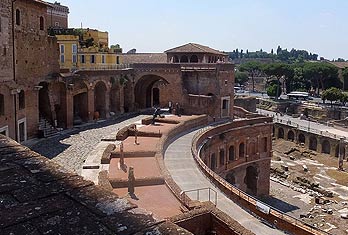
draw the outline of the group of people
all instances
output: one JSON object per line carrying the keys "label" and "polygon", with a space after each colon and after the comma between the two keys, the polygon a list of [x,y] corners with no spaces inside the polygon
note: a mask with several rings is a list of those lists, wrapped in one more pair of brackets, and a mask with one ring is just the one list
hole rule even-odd
{"label": "group of people", "polygon": [[[181,108],[179,103],[176,103],[174,107],[172,104],[172,102],[169,102],[169,113],[174,114],[180,117],[181,115]],[[162,117],[161,114],[161,109],[158,107],[156,107],[154,111],[152,120],[152,124],[155,124],[155,118],[158,117]]]}

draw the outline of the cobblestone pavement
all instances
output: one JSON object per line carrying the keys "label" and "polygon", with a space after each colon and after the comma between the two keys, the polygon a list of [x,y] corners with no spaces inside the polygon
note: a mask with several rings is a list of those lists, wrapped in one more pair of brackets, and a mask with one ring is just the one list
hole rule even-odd
{"label": "cobblestone pavement", "polygon": [[63,134],[56,137],[50,138],[40,141],[31,148],[33,150],[50,159],[52,159],[69,170],[80,173],[83,164],[89,152],[100,142],[102,138],[109,136],[125,126],[149,116],[145,115],[138,115],[140,116],[126,117],[115,120],[109,120],[73,130],[67,134]]}

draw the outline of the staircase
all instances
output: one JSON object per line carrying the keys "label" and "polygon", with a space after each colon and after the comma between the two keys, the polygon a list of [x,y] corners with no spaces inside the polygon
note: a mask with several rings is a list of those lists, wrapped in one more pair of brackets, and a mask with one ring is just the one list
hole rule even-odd
{"label": "staircase", "polygon": [[40,116],[39,123],[39,131],[41,132],[41,136],[39,136],[45,138],[50,137],[56,135],[58,133],[57,129],[52,126],[49,121],[47,121],[44,117]]}

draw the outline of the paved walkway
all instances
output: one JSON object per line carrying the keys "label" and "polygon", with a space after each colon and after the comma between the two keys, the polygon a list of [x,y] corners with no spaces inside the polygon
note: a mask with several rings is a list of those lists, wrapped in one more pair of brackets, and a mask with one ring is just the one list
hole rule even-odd
{"label": "paved walkway", "polygon": [[293,118],[292,116],[284,115],[282,116],[278,115],[277,117],[276,113],[271,111],[258,109],[258,112],[263,115],[270,115],[270,116],[274,115],[274,122],[282,123],[285,124],[289,121],[290,121],[292,125],[297,124],[302,128],[304,128],[307,132],[309,128],[311,133],[315,133],[316,134],[320,133],[320,130],[325,136],[325,132],[338,137],[335,138],[343,137],[348,138],[348,132],[346,131],[340,130],[334,127],[331,127],[326,125],[311,121],[304,120],[300,120],[300,118]]}
{"label": "paved walkway", "polygon": [[117,131],[122,128],[148,116],[149,115],[140,115],[130,118],[124,117],[124,119],[112,120],[108,120],[104,122],[93,124],[80,129],[76,129],[69,133],[50,138],[40,141],[31,149],[50,159],[52,159],[67,169],[80,174],[83,164],[87,157],[88,153],[92,151],[101,140],[103,138],[109,137],[111,135],[116,135]]}
{"label": "paved walkway", "polygon": [[[165,164],[171,175],[174,180],[183,191],[188,190],[210,187],[211,188],[218,192],[217,208],[224,212],[237,221],[246,228],[259,235],[272,235],[285,234],[284,232],[271,228],[260,221],[241,208],[225,196],[219,189],[214,186],[198,168],[191,153],[191,145],[193,137],[198,130],[183,135],[178,138],[171,144],[169,146],[165,153]],[[205,195],[200,194],[200,199],[204,201],[208,200]],[[196,195],[189,195],[191,199],[196,200]]]}

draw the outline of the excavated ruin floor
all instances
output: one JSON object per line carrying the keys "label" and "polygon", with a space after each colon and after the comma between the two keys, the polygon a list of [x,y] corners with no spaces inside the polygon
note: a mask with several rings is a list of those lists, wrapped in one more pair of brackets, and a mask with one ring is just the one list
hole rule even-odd
{"label": "excavated ruin floor", "polygon": [[[348,214],[348,162],[344,160],[344,171],[337,171],[338,159],[327,155],[308,150],[292,142],[279,139],[273,142],[273,150],[272,169],[278,169],[278,174],[272,174],[271,187],[270,191],[271,197],[264,201],[294,217],[298,218],[303,217],[302,220],[332,234],[339,235],[347,234],[347,226],[348,220],[341,218],[341,214]],[[320,205],[314,201],[318,193],[293,182],[298,177],[300,177],[314,183],[319,183],[319,187],[333,193],[333,197],[322,197]],[[280,176],[285,174],[289,176],[285,179]],[[304,165],[309,169],[306,173],[304,169]],[[287,167],[289,171],[283,171]],[[292,149],[295,151],[288,153]],[[327,200],[325,204],[321,202]]]}

